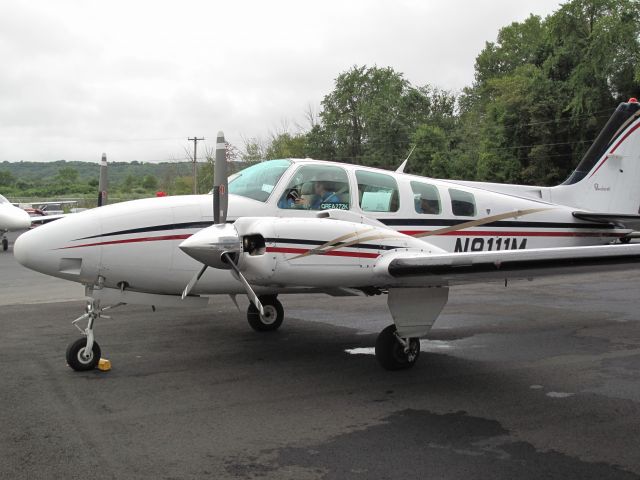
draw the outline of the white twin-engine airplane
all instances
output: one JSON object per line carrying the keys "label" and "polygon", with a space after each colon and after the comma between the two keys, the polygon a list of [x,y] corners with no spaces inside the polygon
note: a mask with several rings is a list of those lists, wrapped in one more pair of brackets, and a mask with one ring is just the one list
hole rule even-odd
{"label": "white twin-engine airplane", "polygon": [[9,244],[6,234],[10,231],[17,231],[26,229],[31,226],[31,218],[27,212],[20,208],[15,206],[7,200],[4,196],[0,195],[0,238],[2,245],[2,250],[4,251],[8,250]]}
{"label": "white twin-engine airplane", "polygon": [[284,311],[277,294],[323,292],[333,295],[386,293],[393,323],[379,334],[375,347],[377,360],[388,370],[414,366],[420,351],[419,337],[426,335],[447,302],[450,285],[548,275],[638,268],[640,244],[620,245],[640,223],[640,105],[633,100],[620,105],[574,173],[564,184],[553,187],[535,187],[438,180],[373,168],[306,159],[276,160],[256,164],[227,179],[223,135],[218,136],[212,206],[212,195],[179,196],[138,200],[105,206],[69,216],[26,233],[17,239],[13,252],[22,265],[40,272],[86,285],[87,311],[73,323],[88,320],[82,336],[67,348],[67,362],[74,370],[89,370],[96,366],[101,352],[94,338],[94,324],[104,310],[123,304],[184,305],[207,304],[206,294],[249,295],[248,322],[257,331],[277,330],[283,321]]}

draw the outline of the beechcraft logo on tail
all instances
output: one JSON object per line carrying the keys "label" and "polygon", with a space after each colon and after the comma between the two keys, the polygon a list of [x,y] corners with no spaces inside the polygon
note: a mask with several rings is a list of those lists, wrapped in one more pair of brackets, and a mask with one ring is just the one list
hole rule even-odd
{"label": "beechcraft logo on tail", "polygon": [[609,192],[611,189],[611,187],[607,187],[601,186],[597,183],[594,184],[594,189],[597,191]]}

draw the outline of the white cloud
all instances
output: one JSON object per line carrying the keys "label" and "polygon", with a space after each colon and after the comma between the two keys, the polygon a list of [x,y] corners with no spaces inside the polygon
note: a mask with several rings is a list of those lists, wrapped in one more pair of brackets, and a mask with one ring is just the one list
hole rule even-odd
{"label": "white cloud", "polygon": [[527,4],[505,0],[431,2],[403,0],[299,2],[294,0],[267,2],[252,0],[225,3],[190,0],[177,2],[70,0],[21,2],[17,0],[0,4],[0,56],[4,64],[0,72],[0,160],[98,160],[103,150],[114,160],[161,160],[183,156],[187,136],[206,136],[213,144],[215,132],[223,128],[230,141],[241,144],[241,137],[265,136],[286,121],[304,123],[304,112],[309,104],[316,106],[333,87],[333,78],[353,65],[392,66],[414,84],[431,84],[456,91],[473,81],[473,62],[486,41],[494,40],[500,27],[527,17],[530,12],[545,16],[558,8],[558,0],[544,0]]}

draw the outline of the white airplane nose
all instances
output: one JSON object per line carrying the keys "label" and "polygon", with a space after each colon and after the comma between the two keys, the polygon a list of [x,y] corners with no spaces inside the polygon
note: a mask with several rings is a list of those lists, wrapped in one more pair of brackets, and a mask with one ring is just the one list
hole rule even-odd
{"label": "white airplane nose", "polygon": [[52,259],[48,259],[44,252],[46,245],[46,239],[37,228],[26,232],[19,236],[14,243],[13,252],[14,256],[22,266],[44,273],[48,273],[53,268]]}
{"label": "white airplane nose", "polygon": [[31,219],[29,215],[26,211],[16,208],[15,208],[8,217],[8,226],[7,224],[8,230],[21,230],[29,228],[31,225]]}

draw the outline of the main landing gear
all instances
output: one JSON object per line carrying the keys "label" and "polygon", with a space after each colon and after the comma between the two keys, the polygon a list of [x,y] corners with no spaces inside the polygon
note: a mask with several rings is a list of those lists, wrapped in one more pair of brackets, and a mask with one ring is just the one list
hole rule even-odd
{"label": "main landing gear", "polygon": [[[404,338],[398,334],[396,324],[387,327],[378,335],[375,346],[375,356],[381,366],[388,370],[397,370],[408,369],[414,366],[420,354],[420,342],[418,338]],[[275,331],[281,326],[284,318],[284,309],[276,295],[267,295],[258,297],[263,307],[264,315],[260,314],[258,309],[250,301],[247,313],[247,319],[250,326],[256,331],[260,332]]]}
{"label": "main landing gear", "polygon": [[375,346],[375,354],[376,358],[383,368],[390,370],[398,370],[411,368],[416,362],[420,353],[420,342],[418,338],[406,338],[400,337],[397,331],[396,325],[389,325],[378,335]]}
{"label": "main landing gear", "polygon": [[[99,317],[110,318],[101,312],[123,305],[122,303],[101,308],[99,300],[89,299],[87,303],[86,313],[76,319],[72,323],[81,333],[84,337],[76,340],[69,345],[66,351],[66,357],[67,363],[74,371],[86,371],[94,369],[98,364],[101,357],[101,349],[94,337],[94,323]],[[80,321],[87,319],[87,327],[83,329],[77,325]]]}
{"label": "main landing gear", "polygon": [[276,295],[267,295],[263,296],[260,296],[259,299],[263,307],[264,315],[260,314],[258,309],[250,302],[247,312],[247,319],[249,324],[254,330],[259,332],[274,331],[280,327],[284,319],[284,310],[280,301],[278,300]]}

